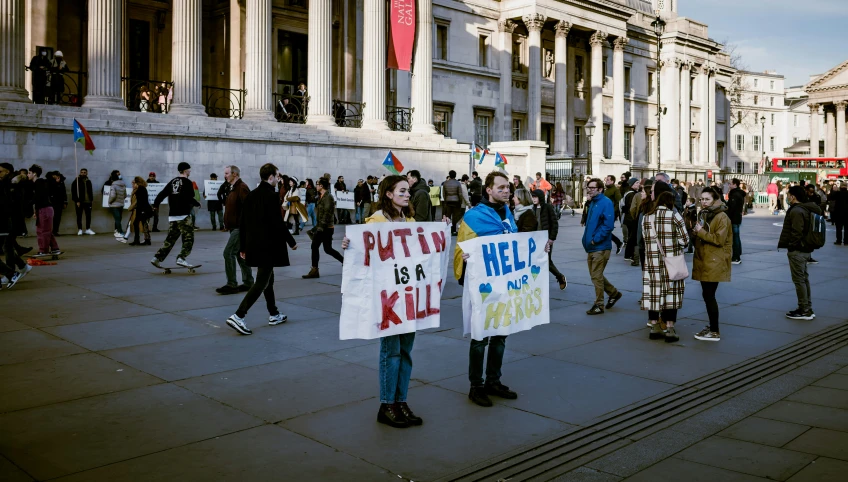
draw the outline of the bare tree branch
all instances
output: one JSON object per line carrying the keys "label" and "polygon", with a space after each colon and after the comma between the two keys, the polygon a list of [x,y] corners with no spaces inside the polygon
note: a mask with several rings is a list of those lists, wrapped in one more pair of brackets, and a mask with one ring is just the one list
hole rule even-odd
{"label": "bare tree branch", "polygon": [[719,42],[724,45],[724,52],[728,54],[730,59],[730,66],[734,69],[734,73],[727,91],[728,96],[730,100],[731,112],[731,128],[750,120],[748,115],[753,113],[753,125],[757,124],[756,113],[749,106],[743,104],[742,98],[746,91],[751,89],[750,83],[742,73],[748,70],[748,66],[739,52],[739,46],[728,39]]}

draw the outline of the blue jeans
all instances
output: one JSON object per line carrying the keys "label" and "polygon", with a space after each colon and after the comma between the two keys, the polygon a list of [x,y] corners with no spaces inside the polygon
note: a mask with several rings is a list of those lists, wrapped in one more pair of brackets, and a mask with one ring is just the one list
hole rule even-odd
{"label": "blue jeans", "polygon": [[114,223],[114,230],[122,234],[124,233],[122,226],[122,215],[123,207],[110,207],[109,209],[113,215]]}
{"label": "blue jeans", "polygon": [[237,287],[238,283],[236,273],[236,263],[237,261],[242,273],[242,281],[245,286],[250,287],[254,284],[254,279],[252,273],[251,267],[247,265],[245,260],[241,259],[239,255],[240,247],[239,229],[235,229],[230,231],[228,240],[223,253],[225,265],[225,272],[227,280],[227,285],[233,287]]}
{"label": "blue jeans", "polygon": [[358,205],[357,206],[355,212],[355,222],[360,223],[364,223],[365,219],[365,204],[363,203]]}
{"label": "blue jeans", "polygon": [[733,236],[732,245],[732,260],[741,260],[742,248],[740,233],[741,224],[732,224],[732,232]]}
{"label": "blue jeans", "polygon": [[316,221],[315,210],[315,203],[308,203],[306,206],[309,219],[311,220],[312,226],[316,226],[317,225]]}
{"label": "blue jeans", "polygon": [[472,339],[471,341],[469,357],[469,380],[472,387],[484,386],[483,373],[483,362],[487,344],[489,347],[489,354],[486,369],[485,385],[495,385],[499,383],[502,374],[501,370],[505,347],[506,336],[494,336],[487,337],[480,341]]}
{"label": "blue jeans", "polygon": [[379,375],[380,383],[380,402],[387,404],[398,402],[406,402],[408,389],[412,368],[411,352],[414,344],[415,332],[406,334],[396,335],[381,338]]}

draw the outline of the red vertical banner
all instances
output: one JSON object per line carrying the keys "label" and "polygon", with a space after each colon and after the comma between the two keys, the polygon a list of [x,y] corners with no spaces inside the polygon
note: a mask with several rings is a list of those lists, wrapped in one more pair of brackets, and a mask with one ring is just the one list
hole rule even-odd
{"label": "red vertical banner", "polygon": [[416,26],[416,9],[415,0],[390,0],[389,24],[390,28],[387,67],[405,71],[410,71]]}

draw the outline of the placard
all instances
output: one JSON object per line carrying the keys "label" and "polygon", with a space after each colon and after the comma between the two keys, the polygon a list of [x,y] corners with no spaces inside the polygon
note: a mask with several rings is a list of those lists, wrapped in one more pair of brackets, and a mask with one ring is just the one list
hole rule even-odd
{"label": "placard", "polygon": [[334,197],[337,209],[355,209],[355,205],[354,194],[352,191],[334,191]]}
{"label": "placard", "polygon": [[346,226],[346,237],[351,241],[345,253],[342,276],[342,306],[340,316],[340,339],[372,339],[413,332],[424,329],[438,327],[440,323],[440,301],[450,255],[450,230],[445,223],[386,222]]}
{"label": "placard", "polygon": [[535,231],[473,238],[458,244],[463,252],[470,255],[466,265],[463,292],[463,310],[464,332],[477,341],[489,336],[506,335],[527,330],[535,326],[550,323],[548,257],[544,250],[548,235],[546,231]]}
{"label": "placard", "polygon": [[[109,208],[109,198],[111,191],[111,186],[106,184],[103,188],[102,208]],[[123,209],[129,209],[131,202],[131,188],[127,187],[124,203]]]}
{"label": "placard", "polygon": [[[154,204],[156,196],[164,189],[167,183],[148,183],[146,189],[147,189],[149,202],[152,206]],[[168,204],[168,199],[169,198],[165,197],[161,204]]]}
{"label": "placard", "polygon": [[205,194],[204,199],[207,201],[218,201],[217,193],[221,186],[226,181],[222,180],[204,180],[204,192]]}

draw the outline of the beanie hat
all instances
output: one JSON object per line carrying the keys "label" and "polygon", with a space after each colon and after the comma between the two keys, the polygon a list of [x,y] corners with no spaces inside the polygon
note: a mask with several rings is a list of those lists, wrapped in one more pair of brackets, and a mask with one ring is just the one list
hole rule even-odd
{"label": "beanie hat", "polygon": [[631,177],[627,182],[630,187],[631,187],[638,181],[635,177]]}
{"label": "beanie hat", "polygon": [[191,166],[186,162],[180,162],[178,165],[178,172],[182,172],[191,168]]}
{"label": "beanie hat", "polygon": [[63,57],[63,55],[62,51],[58,50],[54,53],[54,56],[59,57]]}
{"label": "beanie hat", "polygon": [[148,176],[150,177],[154,177],[154,178],[156,177],[156,173],[151,171]]}
{"label": "beanie hat", "polygon": [[544,191],[543,191],[539,189],[535,189],[531,191],[531,196],[536,197],[541,200],[539,201],[543,201],[545,200],[545,196]]}

